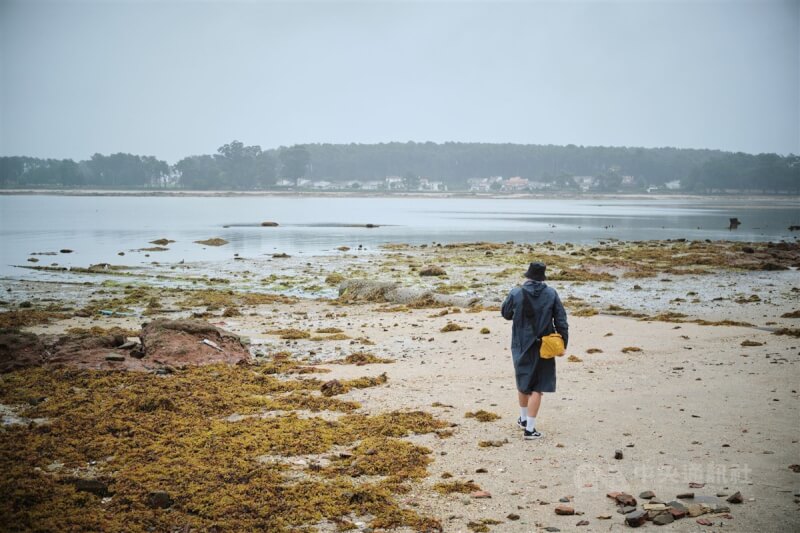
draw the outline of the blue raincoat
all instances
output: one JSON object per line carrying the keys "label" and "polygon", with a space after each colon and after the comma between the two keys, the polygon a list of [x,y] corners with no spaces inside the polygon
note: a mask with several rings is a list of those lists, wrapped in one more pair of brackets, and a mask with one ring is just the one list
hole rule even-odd
{"label": "blue raincoat", "polygon": [[566,347],[568,340],[568,326],[566,313],[556,291],[542,282],[529,280],[521,286],[512,289],[502,304],[501,313],[504,318],[513,321],[511,347],[513,361],[516,374],[517,389],[522,393],[539,392],[556,392],[556,369],[555,358],[547,359],[540,358],[539,351],[542,336],[556,332],[562,336]]}

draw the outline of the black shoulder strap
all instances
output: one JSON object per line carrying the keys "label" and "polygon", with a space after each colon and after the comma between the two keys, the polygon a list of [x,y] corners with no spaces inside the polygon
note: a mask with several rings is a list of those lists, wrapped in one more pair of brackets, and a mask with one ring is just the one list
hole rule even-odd
{"label": "black shoulder strap", "polygon": [[526,290],[522,289],[522,310],[524,318],[534,318],[533,304],[531,300],[532,298]]}

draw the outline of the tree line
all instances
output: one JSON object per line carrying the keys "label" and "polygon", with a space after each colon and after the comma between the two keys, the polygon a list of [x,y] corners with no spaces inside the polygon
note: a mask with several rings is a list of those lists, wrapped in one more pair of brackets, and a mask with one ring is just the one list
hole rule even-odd
{"label": "tree line", "polygon": [[800,189],[800,156],[791,155],[734,153],[715,150],[662,148],[602,147],[473,143],[449,143],[310,144],[264,150],[258,145],[249,146],[235,140],[220,147],[215,154],[188,156],[171,165],[154,157],[120,153],[108,155],[96,154],[84,161],[45,159],[26,157],[0,157],[0,187],[121,188],[126,189],[177,188],[193,190],[256,190],[273,188],[280,179],[294,181],[300,178],[336,182],[381,180],[388,176],[403,176],[408,183],[421,177],[444,182],[452,190],[466,190],[468,180],[493,176],[520,177],[553,184],[558,188],[574,187],[573,176],[593,176],[599,179],[603,190],[614,191],[624,182],[643,189],[680,179],[682,189],[694,192],[710,192],[729,189],[756,191],[797,193]]}

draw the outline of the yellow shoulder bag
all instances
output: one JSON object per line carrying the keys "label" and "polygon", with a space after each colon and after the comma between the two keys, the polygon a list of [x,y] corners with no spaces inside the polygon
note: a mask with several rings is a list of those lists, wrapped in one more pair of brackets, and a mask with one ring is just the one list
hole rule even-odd
{"label": "yellow shoulder bag", "polygon": [[557,356],[563,356],[565,353],[565,345],[562,336],[558,333],[551,333],[553,334],[546,335],[541,338],[540,357],[544,359],[550,359]]}

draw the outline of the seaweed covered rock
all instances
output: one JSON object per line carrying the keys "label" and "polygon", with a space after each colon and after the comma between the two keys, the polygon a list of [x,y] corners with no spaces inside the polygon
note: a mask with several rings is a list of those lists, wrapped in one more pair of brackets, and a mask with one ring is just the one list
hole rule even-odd
{"label": "seaweed covered rock", "polygon": [[0,373],[6,373],[21,368],[38,365],[43,362],[43,354],[46,352],[37,335],[31,333],[5,329],[7,330],[0,330]]}
{"label": "seaweed covered rock", "polygon": [[388,282],[360,279],[343,280],[339,287],[339,300],[345,302],[360,302],[393,303],[405,305],[416,308],[457,306],[464,307],[476,305],[494,305],[499,302],[481,300],[475,297],[433,293],[435,292],[419,287],[403,287],[395,282]]}
{"label": "seaweed covered rock", "polygon": [[399,286],[396,282],[384,282],[361,279],[344,280],[339,287],[339,298],[343,300],[350,301],[385,302],[391,302],[395,293]]}
{"label": "seaweed covered rock", "polygon": [[172,365],[199,365],[215,363],[239,364],[250,360],[250,351],[242,342],[239,336],[200,320],[169,320],[159,319],[144,325],[141,334],[145,362],[149,361]]}
{"label": "seaweed covered rock", "polygon": [[441,267],[437,265],[429,265],[420,270],[419,273],[420,276],[446,276],[447,274],[445,270]]}

